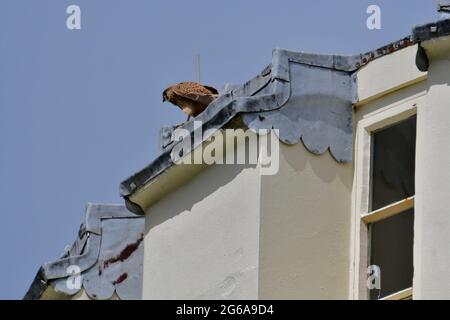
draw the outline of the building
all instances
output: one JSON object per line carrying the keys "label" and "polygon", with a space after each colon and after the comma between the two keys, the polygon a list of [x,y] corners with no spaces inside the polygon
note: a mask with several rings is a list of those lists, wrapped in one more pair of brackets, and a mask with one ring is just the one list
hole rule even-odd
{"label": "building", "polygon": [[[86,219],[72,248],[58,261],[43,265],[25,297],[32,299],[56,298],[189,299],[450,299],[450,281],[446,271],[450,265],[450,214],[450,154],[446,146],[450,144],[450,109],[446,104],[450,97],[450,20],[446,20],[447,2],[441,1],[442,20],[414,28],[411,36],[368,53],[351,56],[322,55],[276,49],[271,64],[258,75],[243,85],[223,93],[201,115],[181,126],[189,134],[174,140],[174,127],[161,129],[161,153],[152,163],[121,183],[120,188],[126,206],[88,205]],[[267,163],[246,161],[241,164],[192,164],[185,161],[188,157],[203,159],[205,149],[218,140],[224,157],[251,150],[250,141],[270,140],[271,164],[276,161],[276,171],[267,175]],[[234,144],[225,134],[227,129],[239,130]],[[279,129],[260,136],[258,130]],[[188,142],[189,150],[178,148]],[[72,275],[71,266],[79,267]],[[249,133],[248,127],[258,133]]]}

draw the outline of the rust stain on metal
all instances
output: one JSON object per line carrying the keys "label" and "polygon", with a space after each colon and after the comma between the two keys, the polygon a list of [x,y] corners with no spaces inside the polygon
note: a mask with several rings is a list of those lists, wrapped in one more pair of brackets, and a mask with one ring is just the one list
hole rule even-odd
{"label": "rust stain on metal", "polygon": [[121,274],[115,281],[114,280],[112,284],[115,285],[122,283],[123,281],[127,279],[128,275],[128,273],[124,272],[126,273]]}
{"label": "rust stain on metal", "polygon": [[142,232],[140,236],[135,242],[127,245],[118,255],[107,260],[103,262],[103,268],[106,268],[111,264],[118,262],[122,262],[129,258],[134,251],[136,251],[140,244],[143,240],[144,239],[144,235]]}

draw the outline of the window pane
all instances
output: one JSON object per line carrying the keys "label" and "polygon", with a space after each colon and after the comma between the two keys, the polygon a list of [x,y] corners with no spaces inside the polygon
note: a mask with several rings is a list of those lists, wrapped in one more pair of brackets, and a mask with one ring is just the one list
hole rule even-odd
{"label": "window pane", "polygon": [[416,144],[416,115],[414,117],[395,125],[379,131],[373,134],[373,153],[372,188],[372,211],[414,195],[415,150]]}
{"label": "window pane", "polygon": [[369,225],[371,241],[370,242],[370,265],[376,265],[380,267],[381,273],[381,291],[375,289],[370,291],[370,299],[379,299],[408,288],[412,287],[413,273],[413,250],[414,210],[411,209],[394,216]]}

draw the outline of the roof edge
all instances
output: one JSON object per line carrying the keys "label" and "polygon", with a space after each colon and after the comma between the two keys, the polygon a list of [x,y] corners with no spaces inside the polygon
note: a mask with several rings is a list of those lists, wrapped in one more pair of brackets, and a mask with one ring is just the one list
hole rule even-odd
{"label": "roof edge", "polygon": [[419,43],[419,47],[416,58],[416,64],[419,70],[424,72],[428,71],[429,65],[429,58],[427,53],[425,49],[421,44],[423,42],[429,41],[434,39],[438,39],[443,37],[450,36],[450,19],[448,19],[448,15],[445,15],[446,19],[440,20],[430,23],[418,26],[416,26],[413,30],[412,36],[413,40]]}
{"label": "roof edge", "polygon": [[[289,98],[290,92],[289,61],[316,67],[351,73],[355,72],[372,61],[384,56],[415,44],[415,40],[408,36],[372,51],[355,55],[347,55],[318,54],[303,52],[297,52],[278,48],[273,50],[272,63],[258,75],[237,89],[224,93],[217,99],[200,115],[182,125],[181,129],[187,129],[190,133],[189,138],[193,140],[195,130],[193,121],[201,121],[203,125],[201,129],[204,133],[208,129],[220,129],[239,113],[248,113],[273,111],[281,108]],[[175,164],[171,151],[175,145],[183,141],[174,142],[170,140],[171,130],[166,128],[161,132],[165,140],[160,142],[163,152],[152,163],[123,181],[120,185],[120,194],[124,198],[126,206],[129,210],[137,214],[144,214],[145,208],[142,208],[131,200],[132,195]],[[269,84],[273,85],[273,91],[269,94],[255,95]],[[193,145],[194,150],[198,145]],[[355,103],[358,98],[355,96]]]}
{"label": "roof edge", "polygon": [[59,260],[54,261],[43,264],[39,269],[32,283],[23,298],[25,300],[39,300],[47,289],[51,287],[53,281],[66,278],[72,275],[67,273],[68,267],[74,265],[78,266],[81,272],[86,271],[96,264],[99,256],[102,233],[101,220],[113,218],[131,218],[140,217],[125,209],[125,206],[118,204],[98,204],[88,203],[86,206],[85,217],[85,221],[80,227],[77,239],[73,244],[69,251],[65,252]]}

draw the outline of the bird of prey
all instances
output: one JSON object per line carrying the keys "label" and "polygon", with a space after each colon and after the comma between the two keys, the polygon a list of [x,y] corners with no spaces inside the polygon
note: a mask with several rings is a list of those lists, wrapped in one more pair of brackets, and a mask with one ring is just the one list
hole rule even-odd
{"label": "bird of prey", "polygon": [[188,121],[191,116],[194,117],[203,112],[210,103],[215,99],[216,99],[219,93],[215,88],[197,83],[193,82],[181,82],[181,83],[171,86],[164,90],[163,95],[163,102],[168,101],[177,106],[185,113],[188,115]]}

